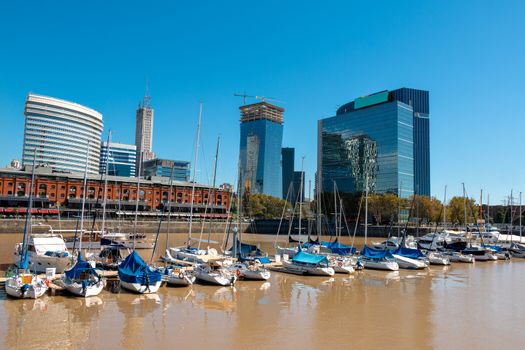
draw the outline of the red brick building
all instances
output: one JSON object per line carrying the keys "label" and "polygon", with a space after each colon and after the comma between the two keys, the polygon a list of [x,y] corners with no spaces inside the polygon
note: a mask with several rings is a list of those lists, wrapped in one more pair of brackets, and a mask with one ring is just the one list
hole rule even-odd
{"label": "red brick building", "polygon": [[[34,208],[54,208],[58,206],[64,210],[77,210],[81,204],[83,195],[83,174],[54,172],[48,168],[37,168],[35,175],[34,192]],[[172,212],[189,213],[192,200],[192,183],[187,182],[173,181],[171,198],[169,193],[170,187],[168,178],[140,179],[139,212],[161,212],[170,198]],[[8,168],[0,169],[0,208],[4,213],[6,208],[14,208],[27,207],[31,176],[31,171]],[[137,194],[137,178],[109,176],[107,188],[107,207],[110,212],[135,210]],[[230,209],[231,192],[203,185],[195,184],[194,213],[201,213],[226,214]],[[88,209],[101,207],[103,201],[104,181],[100,175],[88,175],[86,190],[86,205]]]}

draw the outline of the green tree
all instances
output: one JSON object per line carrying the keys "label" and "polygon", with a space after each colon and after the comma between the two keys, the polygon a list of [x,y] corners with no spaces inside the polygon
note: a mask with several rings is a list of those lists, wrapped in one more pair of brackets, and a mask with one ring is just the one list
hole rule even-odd
{"label": "green tree", "polygon": [[[447,221],[454,224],[463,225],[465,224],[465,201],[463,197],[455,196],[449,202],[447,206]],[[479,213],[479,206],[475,204],[475,199],[471,198],[467,198],[466,202],[466,206],[467,222],[471,223],[478,219]]]}
{"label": "green tree", "polygon": [[398,205],[398,198],[395,194],[391,193],[387,193],[383,194],[369,194],[369,209],[375,220],[377,224],[386,223],[396,219],[397,215]]}
{"label": "green tree", "polygon": [[265,219],[276,219],[281,217],[284,208],[286,207],[286,211],[290,209],[290,204],[286,201],[278,198],[263,194],[253,194],[255,195],[245,196],[248,202],[245,202],[245,206],[246,210],[245,215],[246,215],[252,218]]}

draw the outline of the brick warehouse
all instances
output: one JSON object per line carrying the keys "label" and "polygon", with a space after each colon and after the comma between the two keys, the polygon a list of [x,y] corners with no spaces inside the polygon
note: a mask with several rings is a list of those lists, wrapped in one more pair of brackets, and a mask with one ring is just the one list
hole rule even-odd
{"label": "brick warehouse", "polygon": [[[75,212],[81,207],[83,191],[83,174],[54,172],[50,168],[42,167],[35,170],[34,198],[34,209],[55,209],[59,206],[62,213]],[[27,207],[31,176],[30,169],[21,170],[10,168],[0,168],[0,211],[4,213],[21,212],[20,208]],[[137,194],[137,178],[127,177],[108,176],[107,195],[107,207],[109,215],[119,212],[126,215],[135,210]],[[194,213],[201,214],[205,212],[211,217],[222,218],[226,216],[230,206],[231,192],[196,183],[195,190]],[[163,206],[167,204],[169,196],[169,178],[152,177],[147,179],[141,179],[140,190],[139,211],[145,215],[157,213],[163,210]],[[171,197],[171,205],[172,211],[184,216],[189,214],[191,205],[192,183],[188,182],[173,181]],[[104,181],[100,175],[88,175],[86,198],[86,209],[101,208],[104,188]]]}

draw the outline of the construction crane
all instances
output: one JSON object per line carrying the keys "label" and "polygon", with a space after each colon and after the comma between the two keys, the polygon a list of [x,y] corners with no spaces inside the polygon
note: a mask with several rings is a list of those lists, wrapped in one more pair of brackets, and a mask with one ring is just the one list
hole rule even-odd
{"label": "construction crane", "polygon": [[280,103],[284,103],[284,102],[273,98],[262,96],[252,95],[248,95],[244,93],[234,93],[234,96],[241,97],[243,97],[243,102],[245,106],[246,104],[246,99],[249,98],[253,98],[258,99],[264,102],[267,101],[277,102]]}

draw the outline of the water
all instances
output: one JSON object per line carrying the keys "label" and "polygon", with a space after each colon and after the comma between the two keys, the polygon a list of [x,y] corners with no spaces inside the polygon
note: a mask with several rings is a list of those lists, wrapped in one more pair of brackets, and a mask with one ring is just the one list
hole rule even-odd
{"label": "water", "polygon": [[[399,349],[448,349],[453,348],[480,349],[498,348],[521,349],[525,340],[522,327],[525,322],[525,304],[521,302],[525,286],[525,262],[516,259],[510,262],[478,262],[474,264],[455,264],[450,267],[432,267],[426,271],[383,272],[366,270],[353,275],[337,275],[333,278],[299,276],[274,273],[268,282],[238,282],[235,288],[195,285],[189,288],[162,288],[157,295],[113,294],[105,290],[100,296],[87,299],[66,296],[44,297],[38,300],[20,300],[6,299],[5,291],[0,291],[0,348],[15,349],[65,348],[94,349],[133,349],[158,347],[255,349],[341,348],[368,349],[382,348]],[[0,262],[9,263],[13,244],[19,239],[14,235],[0,236]],[[273,237],[249,237],[251,241],[263,241],[262,248],[269,251]],[[174,241],[183,241],[185,237],[179,236]]]}

